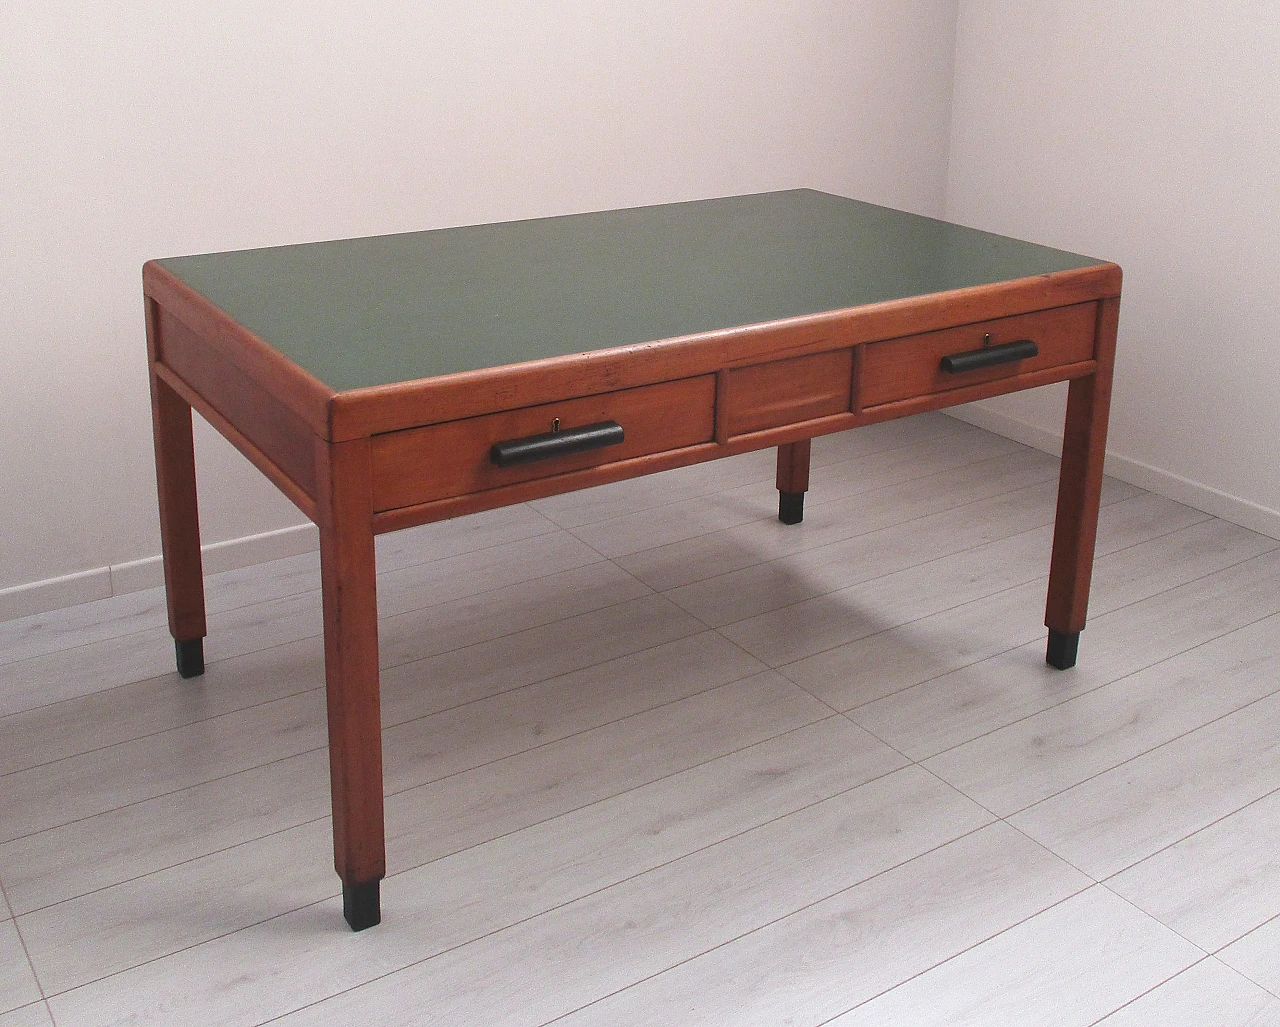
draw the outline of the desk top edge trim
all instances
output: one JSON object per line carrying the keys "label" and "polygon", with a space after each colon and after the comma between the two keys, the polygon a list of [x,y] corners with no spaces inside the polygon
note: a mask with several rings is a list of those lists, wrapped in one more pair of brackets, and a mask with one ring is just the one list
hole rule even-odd
{"label": "desk top edge trim", "polygon": [[[509,409],[649,384],[741,366],[955,327],[987,320],[1120,296],[1122,270],[1114,263],[1102,262],[1091,266],[926,295],[594,351],[564,355],[426,379],[335,392],[330,400],[332,440],[339,441],[482,414],[495,408],[463,402],[485,386],[501,384],[510,394],[500,408]],[[564,377],[577,373],[581,383],[573,393],[564,392]],[[780,347],[778,337],[790,337]]]}

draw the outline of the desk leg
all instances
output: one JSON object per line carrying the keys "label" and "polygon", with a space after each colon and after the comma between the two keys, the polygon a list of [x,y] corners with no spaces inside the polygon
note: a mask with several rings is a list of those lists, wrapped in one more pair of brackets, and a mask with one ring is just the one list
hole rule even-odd
{"label": "desk leg", "polygon": [[379,882],[385,875],[385,859],[375,559],[372,519],[371,461],[368,439],[333,444],[318,442],[320,536],[326,680],[335,866],[343,884],[344,915],[353,930],[363,930],[380,922]]}
{"label": "desk leg", "polygon": [[161,379],[152,370],[151,378],[152,414],[164,574],[170,631],[175,643],[177,670],[184,679],[194,677],[204,673],[203,639],[207,632],[206,624],[193,443],[191,407]]}
{"label": "desk leg", "polygon": [[1069,387],[1057,509],[1045,618],[1049,633],[1046,662],[1059,669],[1068,669],[1076,663],[1079,634],[1085,625],[1093,561],[1103,472],[1119,304],[1118,298],[1100,302],[1096,341],[1097,371],[1091,376],[1072,380]]}
{"label": "desk leg", "polygon": [[808,489],[811,446],[811,440],[806,439],[778,447],[776,485],[779,492],[779,520],[786,524],[800,523],[803,518],[804,494]]}

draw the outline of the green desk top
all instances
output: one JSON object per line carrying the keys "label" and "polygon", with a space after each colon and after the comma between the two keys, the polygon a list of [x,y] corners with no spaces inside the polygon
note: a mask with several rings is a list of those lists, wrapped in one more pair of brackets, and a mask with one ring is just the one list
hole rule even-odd
{"label": "green desk top", "polygon": [[166,259],[160,264],[328,386],[341,391],[674,337],[1090,266],[1102,261],[815,191],[797,190],[507,223]]}

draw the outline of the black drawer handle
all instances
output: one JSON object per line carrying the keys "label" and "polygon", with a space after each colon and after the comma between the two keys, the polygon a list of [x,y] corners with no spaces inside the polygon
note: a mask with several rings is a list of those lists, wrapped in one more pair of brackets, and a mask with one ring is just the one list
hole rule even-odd
{"label": "black drawer handle", "polygon": [[624,431],[621,425],[613,421],[605,421],[577,428],[555,431],[494,444],[490,453],[492,463],[500,467],[508,467],[545,459],[590,451],[619,444],[624,441]]}
{"label": "black drawer handle", "polygon": [[1022,340],[1009,343],[986,347],[976,350],[945,356],[941,359],[941,369],[948,373],[963,373],[1038,356],[1038,346],[1033,340]]}

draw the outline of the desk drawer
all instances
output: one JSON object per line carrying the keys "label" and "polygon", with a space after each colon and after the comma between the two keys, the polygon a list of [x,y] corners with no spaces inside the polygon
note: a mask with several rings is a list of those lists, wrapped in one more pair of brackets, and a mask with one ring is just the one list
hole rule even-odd
{"label": "desk drawer", "polygon": [[[520,409],[375,436],[372,442],[374,507],[378,512],[462,495],[712,441],[716,378],[703,376]],[[494,444],[551,432],[558,418],[560,432],[612,420],[623,427],[624,441],[601,448],[502,467],[495,465],[490,452]]]}
{"label": "desk drawer", "polygon": [[[1093,359],[1097,304],[1085,303],[865,345],[863,357],[861,396],[863,407],[921,396],[1062,365]],[[942,369],[942,358],[981,350],[986,346],[1001,346],[1028,339],[1036,344],[1037,355],[981,368],[950,373]]]}

